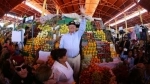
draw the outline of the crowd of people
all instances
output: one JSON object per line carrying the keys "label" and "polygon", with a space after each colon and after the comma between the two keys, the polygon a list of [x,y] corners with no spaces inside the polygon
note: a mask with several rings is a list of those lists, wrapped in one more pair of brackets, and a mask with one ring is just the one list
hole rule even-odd
{"label": "crowd of people", "polygon": [[[82,5],[80,9],[82,16],[82,18],[78,31],[76,31],[76,25],[74,21],[69,22],[68,27],[70,32],[66,34],[61,37],[59,49],[56,49],[52,50],[50,55],[53,59],[55,63],[51,66],[46,62],[40,61],[42,60],[37,60],[38,58],[34,59],[34,63],[31,65],[28,64],[24,58],[20,49],[18,43],[12,43],[11,40],[11,32],[8,32],[5,36],[4,42],[0,41],[0,84],[76,84],[74,83],[79,84],[79,74],[81,66],[80,67],[81,62],[80,49],[80,41],[82,36],[85,31],[86,27],[85,10],[83,6]],[[120,59],[123,61],[123,65],[127,67],[128,73],[128,77],[126,81],[124,82],[117,83],[120,84],[150,84],[150,68],[149,49],[149,45],[150,43],[145,44],[145,40],[130,40],[126,34],[120,40],[116,40],[114,44],[116,45],[116,50],[119,55]],[[21,43],[25,45],[26,45],[28,37],[29,38],[31,38],[30,29],[29,27],[26,27],[24,35],[24,43]],[[36,56],[38,57],[38,53],[36,53]]]}
{"label": "crowd of people", "polygon": [[128,72],[128,76],[127,81],[126,79],[123,80],[126,80],[124,84],[150,84],[150,62],[149,57],[150,59],[149,54],[149,43],[150,45],[149,41],[145,42],[147,41],[142,39],[133,40],[129,39],[128,35],[126,34],[119,40],[117,39],[115,44],[116,46],[116,50],[119,55],[121,60],[122,60],[124,65],[129,69],[126,70],[130,70]]}
{"label": "crowd of people", "polygon": [[[8,37],[6,37],[5,42],[0,45],[1,47],[0,52],[1,50],[0,61],[0,84],[76,84],[74,83],[78,84],[79,82],[80,61],[79,47],[80,43],[81,36],[82,36],[86,28],[86,21],[84,16],[85,14],[85,10],[83,6],[81,6],[80,10],[82,15],[79,29],[76,32],[76,25],[74,21],[69,22],[68,26],[69,30],[69,33],[62,36],[60,43],[59,49],[56,49],[52,50],[50,55],[53,59],[55,61],[53,65],[51,66],[46,62],[39,60],[38,59],[37,61],[39,53],[34,53],[36,54],[36,58],[34,59],[34,63],[29,65],[27,61],[25,60],[21,50],[19,48],[18,43],[12,43],[11,40],[11,33],[10,31]],[[30,32],[30,28],[28,27],[25,28],[24,39],[24,43],[21,44],[27,45],[26,44],[28,37],[29,39]],[[69,41],[67,40],[70,39]]]}

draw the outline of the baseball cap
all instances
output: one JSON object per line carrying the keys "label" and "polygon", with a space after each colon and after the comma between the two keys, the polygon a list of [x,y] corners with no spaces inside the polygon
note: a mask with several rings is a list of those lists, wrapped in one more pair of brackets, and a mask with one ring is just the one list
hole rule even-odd
{"label": "baseball cap", "polygon": [[15,66],[19,66],[25,62],[24,58],[21,56],[13,56],[11,59],[12,64]]}
{"label": "baseball cap", "polygon": [[75,25],[76,27],[76,23],[74,21],[70,21],[67,25],[69,26],[70,25]]}

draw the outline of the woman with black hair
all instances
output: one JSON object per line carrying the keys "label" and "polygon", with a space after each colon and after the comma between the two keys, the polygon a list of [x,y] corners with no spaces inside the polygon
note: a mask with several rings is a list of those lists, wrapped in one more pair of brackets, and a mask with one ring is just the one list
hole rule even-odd
{"label": "woman with black hair", "polygon": [[66,54],[67,50],[63,48],[59,49],[56,49],[51,51],[51,55],[52,57],[55,61],[52,67],[52,70],[54,74],[54,78],[57,82],[57,84],[72,84],[74,82],[73,75],[73,71],[71,67],[67,61],[67,57]]}

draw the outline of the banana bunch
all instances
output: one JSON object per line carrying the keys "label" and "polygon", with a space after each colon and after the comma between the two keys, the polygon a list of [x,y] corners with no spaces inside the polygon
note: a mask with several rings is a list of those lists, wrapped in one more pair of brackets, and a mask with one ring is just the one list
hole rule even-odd
{"label": "banana bunch", "polygon": [[104,32],[102,31],[104,30],[96,30],[98,31],[94,31],[95,37],[96,38],[101,40],[102,41],[106,41],[106,37]]}
{"label": "banana bunch", "polygon": [[49,31],[47,32],[53,31],[53,28],[49,26],[51,25],[38,25],[38,28],[43,31]]}
{"label": "banana bunch", "polygon": [[37,38],[46,38],[48,35],[48,31],[44,30],[46,31],[42,31],[38,33]]}
{"label": "banana bunch", "polygon": [[62,24],[64,25],[61,25],[59,30],[61,34],[65,34],[69,32],[68,26],[66,24]]}
{"label": "banana bunch", "polygon": [[86,31],[92,31],[93,27],[92,29],[91,21],[87,21],[86,24]]}

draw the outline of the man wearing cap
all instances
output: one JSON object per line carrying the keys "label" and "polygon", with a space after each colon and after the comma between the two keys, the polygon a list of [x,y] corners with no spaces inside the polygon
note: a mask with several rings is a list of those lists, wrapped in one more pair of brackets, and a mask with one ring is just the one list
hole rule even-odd
{"label": "man wearing cap", "polygon": [[79,52],[79,48],[81,37],[83,34],[86,28],[86,21],[84,17],[85,13],[85,10],[82,5],[80,8],[80,11],[82,15],[82,19],[80,23],[79,29],[80,30],[76,31],[76,25],[74,21],[69,22],[68,26],[69,30],[69,33],[66,34],[62,36],[61,40],[60,41],[60,46],[58,47],[67,49],[67,53],[68,59],[69,64],[70,64],[74,71],[74,78],[76,81],[76,83],[79,77],[80,63],[80,58],[81,60]]}
{"label": "man wearing cap", "polygon": [[12,80],[12,84],[32,84],[37,82],[33,74],[32,75],[32,70],[29,66],[25,64],[25,61],[23,57],[21,56],[14,56],[11,60],[12,63],[16,74],[13,76]]}

